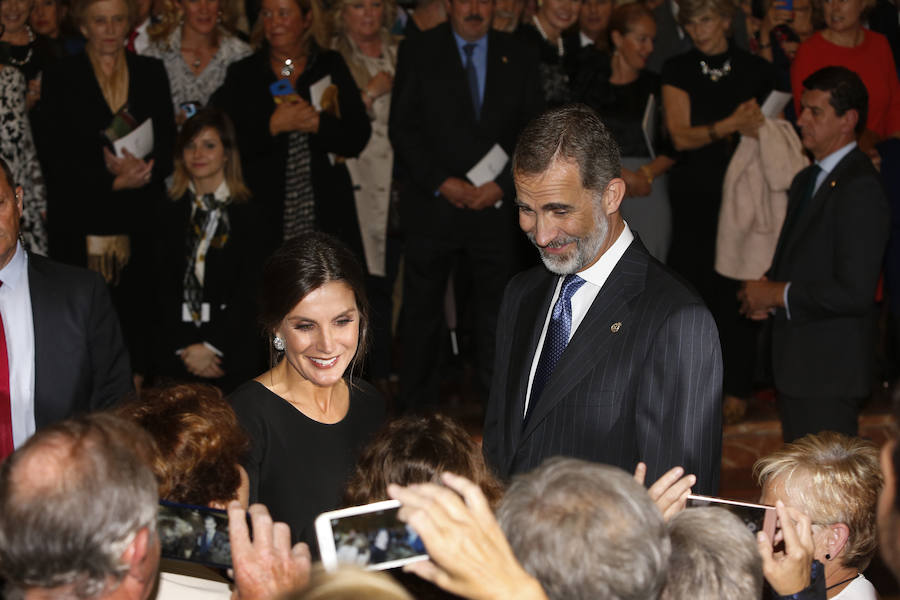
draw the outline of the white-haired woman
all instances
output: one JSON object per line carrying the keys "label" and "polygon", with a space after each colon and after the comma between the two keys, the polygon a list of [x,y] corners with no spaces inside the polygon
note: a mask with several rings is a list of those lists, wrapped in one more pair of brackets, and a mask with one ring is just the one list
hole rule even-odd
{"label": "white-haired woman", "polygon": [[779,499],[788,507],[797,509],[810,517],[813,531],[814,558],[824,565],[826,592],[828,600],[876,600],[875,589],[862,573],[876,552],[876,503],[883,481],[879,464],[878,449],[872,442],[828,431],[813,435],[808,435],[759,460],[753,468],[762,489],[762,504],[775,504]]}

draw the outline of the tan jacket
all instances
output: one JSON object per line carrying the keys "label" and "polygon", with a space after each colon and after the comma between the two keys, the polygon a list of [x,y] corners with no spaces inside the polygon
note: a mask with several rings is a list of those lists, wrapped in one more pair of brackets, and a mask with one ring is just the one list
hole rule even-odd
{"label": "tan jacket", "polygon": [[795,175],[808,164],[801,142],[791,124],[786,121],[766,119],[759,131],[758,139],[746,136],[742,138],[726,171],[718,229],[715,266],[717,272],[727,277],[740,280],[757,280],[770,268],[787,208],[787,192]]}

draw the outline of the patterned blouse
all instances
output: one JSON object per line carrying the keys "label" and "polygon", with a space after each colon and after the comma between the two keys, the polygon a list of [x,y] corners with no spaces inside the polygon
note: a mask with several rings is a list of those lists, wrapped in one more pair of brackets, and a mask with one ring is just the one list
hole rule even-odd
{"label": "patterned blouse", "polygon": [[25,78],[19,70],[7,65],[0,67],[0,154],[10,167],[15,184],[22,186],[24,191],[24,213],[22,219],[21,234],[29,251],[47,255],[47,235],[42,214],[47,210],[46,190],[37,156],[27,115],[25,102],[26,86]]}
{"label": "patterned blouse", "polygon": [[252,54],[252,49],[248,44],[221,29],[219,31],[219,48],[208,64],[199,75],[195,75],[182,57],[181,50],[182,26],[178,25],[166,41],[159,41],[150,45],[144,55],[162,59],[167,72],[176,115],[182,103],[195,102],[204,107],[211,96],[221,85],[225,78],[227,67],[234,62]]}

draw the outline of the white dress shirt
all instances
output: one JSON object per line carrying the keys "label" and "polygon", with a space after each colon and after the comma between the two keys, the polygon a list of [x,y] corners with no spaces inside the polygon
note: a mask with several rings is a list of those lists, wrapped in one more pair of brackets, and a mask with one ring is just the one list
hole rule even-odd
{"label": "white dress shirt", "polygon": [[17,243],[16,251],[12,259],[0,272],[0,316],[2,316],[9,364],[12,428],[14,448],[19,448],[35,431],[34,404],[34,378],[35,354],[33,319],[28,276],[28,257],[21,245]]}
{"label": "white dress shirt", "polygon": [[[610,248],[592,265],[586,269],[576,274],[586,281],[574,294],[571,299],[572,317],[571,327],[568,340],[570,341],[612,271],[635,237],[625,222],[624,228]],[[559,295],[564,276],[559,276],[557,284],[546,315],[543,327],[531,366],[526,393],[524,417],[528,410],[532,385],[554,306]]]}

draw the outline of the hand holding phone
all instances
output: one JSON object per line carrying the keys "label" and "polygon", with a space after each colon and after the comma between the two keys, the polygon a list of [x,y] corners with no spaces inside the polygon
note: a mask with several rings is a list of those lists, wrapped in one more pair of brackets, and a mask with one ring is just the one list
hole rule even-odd
{"label": "hand holding phone", "polygon": [[248,510],[253,532],[252,541],[246,514],[238,501],[233,501],[228,504],[229,532],[231,541],[235,583],[240,600],[269,600],[290,591],[304,588],[309,583],[311,564],[310,552],[306,544],[301,542],[291,547],[290,527],[284,523],[274,522],[263,504],[252,504]]}
{"label": "hand holding phone", "polygon": [[789,596],[802,590],[810,584],[812,562],[815,550],[810,518],[798,510],[786,507],[779,499],[775,508],[780,526],[780,532],[784,542],[784,552],[775,552],[773,546],[774,538],[768,536],[766,532],[758,532],[757,537],[757,546],[763,562],[763,572],[766,579],[777,593],[782,596]]}
{"label": "hand holding phone", "polygon": [[394,568],[413,562],[428,559],[424,545],[418,535],[409,526],[398,519],[397,514],[400,504],[396,499],[322,513],[316,520],[315,526],[322,562],[327,570],[333,571],[340,565],[355,565],[370,570],[380,570]]}
{"label": "hand holding phone", "polygon": [[547,600],[539,583],[522,568],[512,551],[481,489],[468,479],[448,473],[442,473],[441,480],[445,486],[427,483],[403,487],[392,484],[388,488],[389,495],[403,503],[399,516],[413,526],[423,539],[430,557],[429,561],[412,563],[403,569],[415,574],[454,594],[475,600],[488,600],[496,598],[515,598],[519,600]]}

